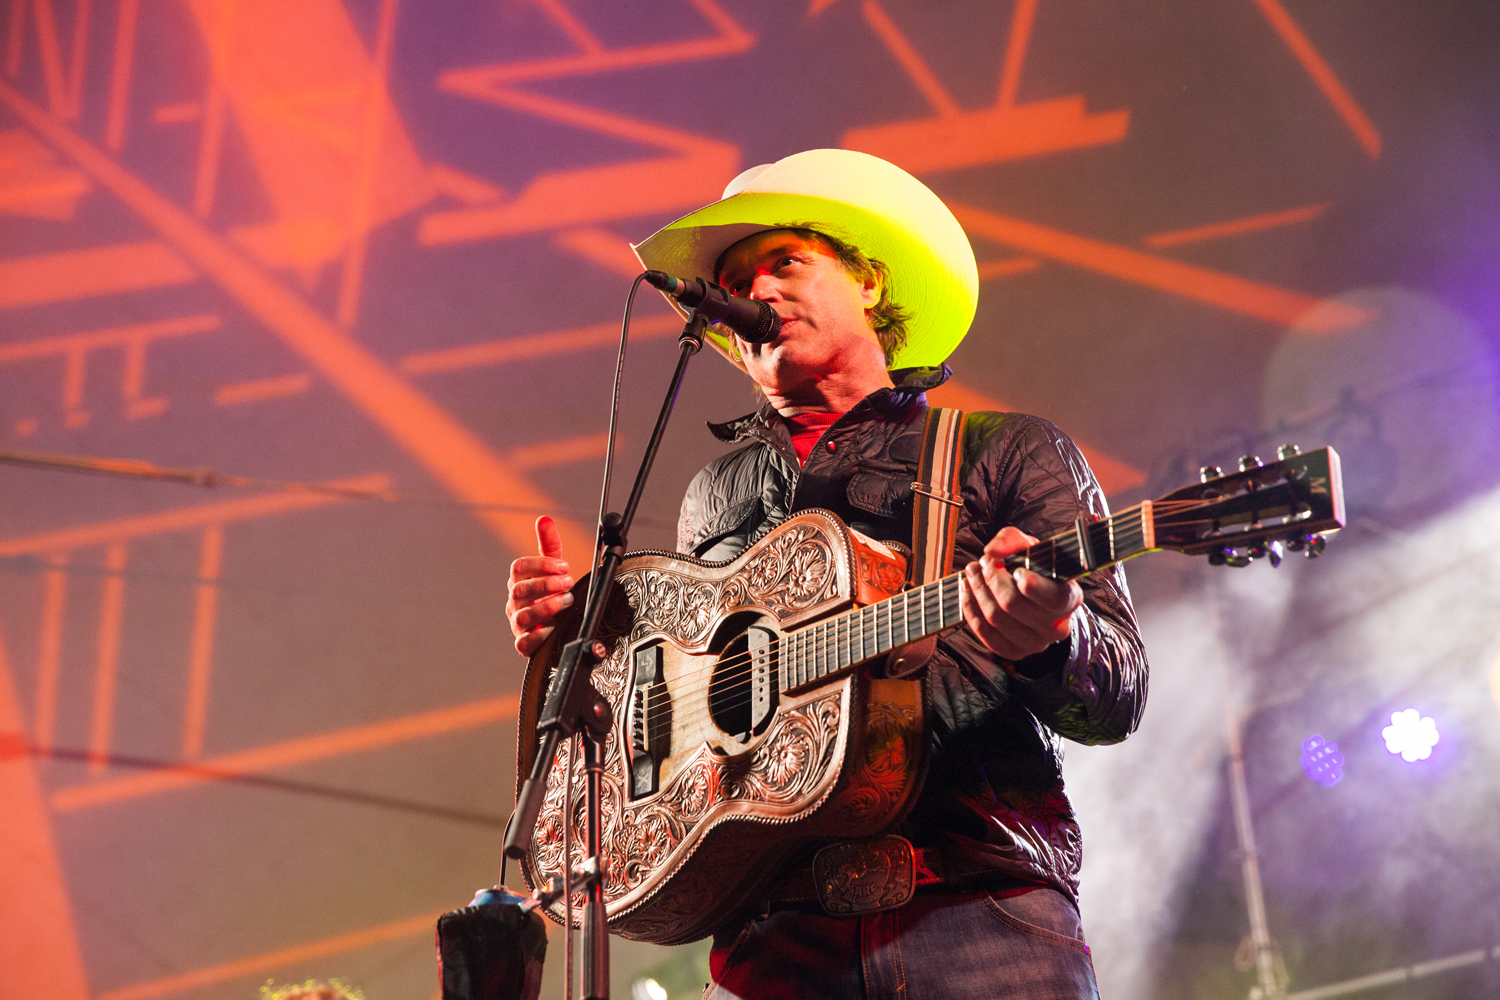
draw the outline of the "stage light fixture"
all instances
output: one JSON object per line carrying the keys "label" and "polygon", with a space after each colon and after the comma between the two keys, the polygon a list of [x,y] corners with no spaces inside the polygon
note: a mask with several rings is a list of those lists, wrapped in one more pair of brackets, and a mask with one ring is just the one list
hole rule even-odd
{"label": "stage light fixture", "polygon": [[1345,760],[1336,743],[1324,740],[1320,735],[1314,734],[1301,743],[1302,753],[1300,762],[1309,780],[1319,783],[1327,788],[1339,783],[1344,777],[1342,766]]}
{"label": "stage light fixture", "polygon": [[1391,724],[1382,730],[1387,750],[1393,754],[1399,754],[1407,763],[1427,759],[1440,738],[1435,721],[1431,717],[1423,716],[1415,708],[1392,713]]}

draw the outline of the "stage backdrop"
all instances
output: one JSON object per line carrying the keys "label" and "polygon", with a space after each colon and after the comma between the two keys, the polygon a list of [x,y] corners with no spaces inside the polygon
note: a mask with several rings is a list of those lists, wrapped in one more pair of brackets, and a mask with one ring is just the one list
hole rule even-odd
{"label": "stage backdrop", "polygon": [[[1351,523],[1320,560],[1225,571],[1163,554],[1131,568],[1155,672],[1142,732],[1122,747],[1077,751],[1067,765],[1087,834],[1084,915],[1106,996],[1241,997],[1257,981],[1225,764],[1229,719],[1241,734],[1277,974],[1297,990],[1498,944],[1500,512],[1496,362],[1500,291],[1500,4],[1398,0],[441,0],[8,0],[0,6],[0,449],[141,461],[200,472],[192,483],[0,466],[0,996],[111,1000],[254,998],[259,984],[341,976],[374,1000],[435,997],[432,921],[495,880],[514,787],[515,716],[522,668],[501,614],[508,561],[531,548],[535,512],[558,514],[574,563],[588,559],[619,316],[635,263],[626,245],[709,200],[741,169],[814,146],[867,150],[909,169],[947,201],[972,238],[982,280],[978,318],[935,402],[1045,415],[1076,436],[1117,508],[1286,441],[1343,451]],[[671,548],[681,489],[722,448],[702,427],[755,406],[747,381],[709,352],[694,361],[631,543]],[[675,356],[676,321],[653,294],[638,309],[622,409],[620,502]],[[703,950],[619,946],[616,996],[696,996]],[[1408,707],[1431,719],[1439,744],[1412,764],[1387,752],[1380,731]],[[1303,775],[1300,746],[1315,733],[1343,748],[1343,781],[1327,787]],[[1468,967],[1411,985],[1403,996],[1457,996],[1479,973]],[[555,936],[548,991],[560,988],[561,940]]]}

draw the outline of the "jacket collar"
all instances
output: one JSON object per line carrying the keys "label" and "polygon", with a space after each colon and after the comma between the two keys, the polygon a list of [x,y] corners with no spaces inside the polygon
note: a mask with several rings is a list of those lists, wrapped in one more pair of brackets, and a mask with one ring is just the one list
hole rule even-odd
{"label": "jacket collar", "polygon": [[[889,412],[905,408],[930,389],[935,388],[948,380],[952,374],[951,368],[945,363],[937,367],[915,367],[890,371],[894,387],[879,389],[857,404],[852,413],[868,408],[883,412]],[[719,440],[729,443],[736,443],[751,437],[773,442],[776,431],[784,426],[769,403],[763,403],[755,412],[721,423],[708,422],[708,428]]]}

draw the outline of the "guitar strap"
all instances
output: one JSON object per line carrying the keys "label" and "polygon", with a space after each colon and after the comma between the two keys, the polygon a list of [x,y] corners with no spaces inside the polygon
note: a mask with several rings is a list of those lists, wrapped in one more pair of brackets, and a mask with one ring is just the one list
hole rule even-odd
{"label": "guitar strap", "polygon": [[953,553],[963,503],[960,484],[965,413],[955,409],[930,407],[926,418],[917,480],[911,484],[913,495],[913,553],[908,575],[910,584],[917,586],[945,577],[952,572]]}
{"label": "guitar strap", "polygon": [[[911,899],[917,885],[941,881],[921,854],[906,837],[890,833],[876,838],[835,842],[820,849],[813,857],[811,884],[825,913],[840,916],[899,908]],[[913,493],[913,541],[907,583],[918,587],[951,574],[962,501],[960,478],[965,413],[954,409],[929,407],[924,429],[917,478],[911,485]],[[930,636],[893,653],[885,674],[890,679],[910,679],[918,674],[936,649],[936,636]],[[931,686],[929,676],[920,677],[923,720],[931,716]],[[874,898],[866,887],[877,881],[884,890]],[[870,874],[879,871],[882,879],[871,879]],[[923,754],[924,777],[927,756]],[[916,802],[915,789],[909,801]]]}

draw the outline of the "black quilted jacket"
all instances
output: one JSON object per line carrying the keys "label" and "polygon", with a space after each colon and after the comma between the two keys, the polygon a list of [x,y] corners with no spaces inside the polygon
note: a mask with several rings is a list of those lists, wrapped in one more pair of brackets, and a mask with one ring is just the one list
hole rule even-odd
{"label": "black quilted jacket", "polygon": [[[1072,617],[1071,637],[1017,664],[1014,676],[964,628],[945,634],[929,664],[933,755],[923,792],[901,831],[918,846],[942,854],[952,868],[989,870],[1055,886],[1075,900],[1082,838],[1060,774],[1062,737],[1086,744],[1117,743],[1134,730],[1144,709],[1148,669],[1123,571],[1119,566],[1083,578],[1084,606]],[[792,513],[809,508],[831,509],[852,527],[874,538],[910,542],[911,493],[927,406],[925,393],[951,374],[946,367],[893,372],[897,388],[875,391],[830,427],[800,470],[788,431],[771,408],[710,428],[718,438],[744,446],[717,459],[695,477],[685,494],[679,526],[679,551],[713,561],[733,558]],[[985,543],[1007,524],[1041,538],[1071,527],[1082,510],[1097,518],[1107,513],[1104,497],[1077,446],[1050,422],[1027,415],[986,412],[967,415],[962,479],[964,506],[955,554],[955,568],[979,558]]]}

